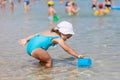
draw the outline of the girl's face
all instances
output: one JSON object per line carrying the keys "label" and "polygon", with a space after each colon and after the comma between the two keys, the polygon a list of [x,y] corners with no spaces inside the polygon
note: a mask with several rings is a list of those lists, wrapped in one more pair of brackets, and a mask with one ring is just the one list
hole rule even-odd
{"label": "girl's face", "polygon": [[64,39],[62,40],[66,40],[70,38],[71,37],[73,36],[70,34],[62,34],[62,36],[60,36]]}

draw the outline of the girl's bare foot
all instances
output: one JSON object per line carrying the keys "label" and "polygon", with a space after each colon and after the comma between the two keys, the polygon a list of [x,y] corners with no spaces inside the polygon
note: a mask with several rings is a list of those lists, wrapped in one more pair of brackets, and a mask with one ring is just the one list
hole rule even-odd
{"label": "girl's bare foot", "polygon": [[46,62],[41,61],[39,62],[41,66],[45,66]]}

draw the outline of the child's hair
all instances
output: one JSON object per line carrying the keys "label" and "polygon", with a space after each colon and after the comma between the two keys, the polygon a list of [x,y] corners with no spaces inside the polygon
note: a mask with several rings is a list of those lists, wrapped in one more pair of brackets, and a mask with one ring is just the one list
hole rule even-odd
{"label": "child's hair", "polygon": [[98,5],[99,9],[103,9],[103,4],[101,3]]}
{"label": "child's hair", "polygon": [[61,35],[61,31],[60,33],[59,30],[53,28],[52,27],[51,32],[54,32],[58,34],[59,35]]}
{"label": "child's hair", "polygon": [[77,5],[74,1],[72,4],[73,6],[77,6]]}
{"label": "child's hair", "polygon": [[48,4],[48,7],[53,6],[55,5]]}
{"label": "child's hair", "polygon": [[110,1],[111,3],[111,0],[104,0],[106,1]]}

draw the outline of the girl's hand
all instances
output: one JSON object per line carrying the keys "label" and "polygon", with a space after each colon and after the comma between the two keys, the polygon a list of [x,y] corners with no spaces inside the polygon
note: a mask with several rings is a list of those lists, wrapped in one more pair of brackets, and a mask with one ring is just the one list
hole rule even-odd
{"label": "girl's hand", "polygon": [[19,42],[20,45],[25,46],[27,42],[27,40],[25,39],[21,39]]}
{"label": "girl's hand", "polygon": [[84,58],[86,56],[82,55],[78,55],[78,58]]}

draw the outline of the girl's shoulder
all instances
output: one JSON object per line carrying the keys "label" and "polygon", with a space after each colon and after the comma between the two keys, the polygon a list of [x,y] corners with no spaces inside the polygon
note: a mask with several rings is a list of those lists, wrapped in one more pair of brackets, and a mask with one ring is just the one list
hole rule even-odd
{"label": "girl's shoulder", "polygon": [[46,32],[41,32],[40,34],[47,36],[59,36],[57,33],[49,31],[44,31]]}

